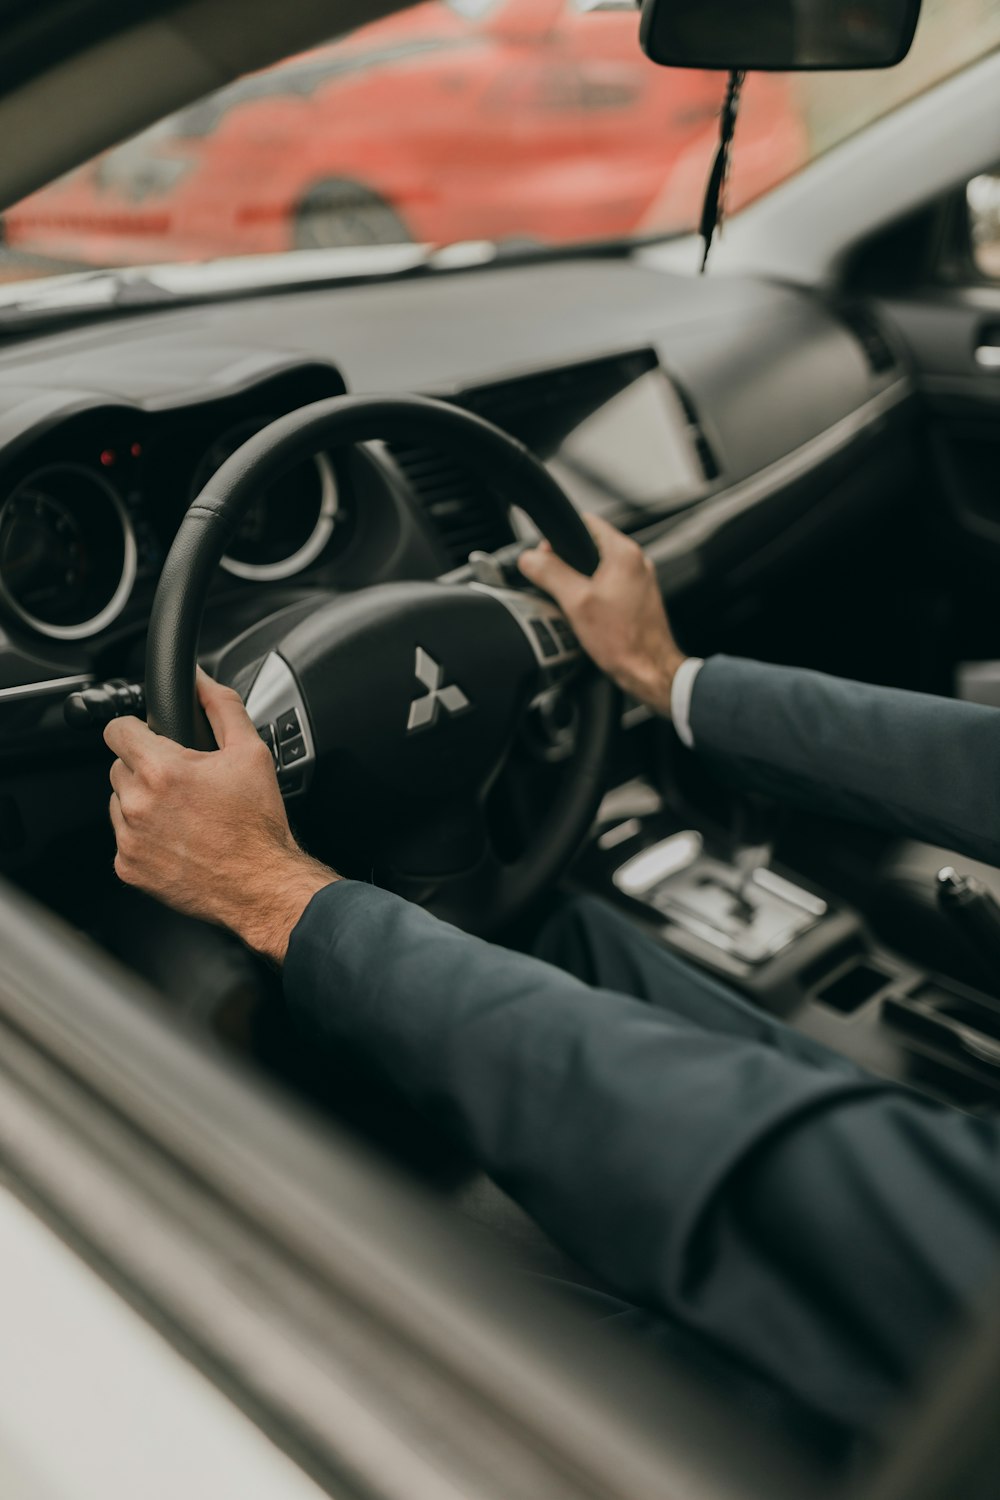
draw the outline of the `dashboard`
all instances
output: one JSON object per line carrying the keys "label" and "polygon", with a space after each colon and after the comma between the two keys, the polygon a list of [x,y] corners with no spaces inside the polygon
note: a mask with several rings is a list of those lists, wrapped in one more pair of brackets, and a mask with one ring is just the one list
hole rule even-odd
{"label": "dashboard", "polygon": [[[142,680],[145,630],[161,567],[186,508],[232,451],[267,422],[303,405],[341,393],[415,392],[454,401],[492,420],[534,449],[581,510],[597,511],[642,539],[669,596],[727,577],[757,582],[809,540],[822,546],[823,526],[873,511],[906,488],[912,463],[913,385],[904,357],[865,308],[834,306],[817,294],[749,279],[691,280],[632,257],[575,257],[339,287],[285,290],[187,308],[166,305],[24,340],[0,348],[0,761],[8,787],[26,783],[48,763],[79,765],[82,751],[62,723],[61,704],[74,686],[111,677]],[[317,454],[258,497],[229,548],[207,610],[202,643],[222,642],[320,590],[348,590],[393,579],[438,577],[463,564],[472,550],[494,551],[525,532],[522,519],[442,452],[376,443],[355,450]],[[0,862],[4,861],[4,795],[0,788]]]}
{"label": "dashboard", "polygon": [[[77,413],[48,427],[0,469],[0,613],[12,632],[56,642],[99,642],[121,622],[143,621],[165,557],[187,508],[236,449],[278,416],[347,389],[338,370],[300,369],[259,383],[231,398],[155,413],[109,407]],[[416,447],[373,444],[358,455],[318,452],[254,499],[221,562],[222,579],[256,586],[300,582],[350,588],[382,579],[394,558],[396,576],[433,576],[465,561],[473,546],[492,551],[515,537],[501,497],[492,497],[443,455]],[[452,393],[452,399],[503,424],[541,457],[581,510],[594,510],[629,528],[700,500],[717,471],[714,456],[689,401],[649,347],[610,355]],[[426,529],[423,552],[413,542]]]}
{"label": "dashboard", "polygon": [[[143,628],[162,565],[186,509],[231,454],[276,416],[345,389],[336,371],[295,371],[228,398],[156,413],[103,404],[47,426],[0,467],[0,617],[4,622],[8,673],[19,643],[53,652],[75,652],[74,664]],[[407,558],[406,530],[391,479],[371,450],[359,456],[321,453],[288,471],[276,485],[256,497],[222,560],[216,592],[263,590],[304,578],[325,586],[355,587],[384,571],[401,548],[401,565],[427,571],[436,562],[426,545]]]}

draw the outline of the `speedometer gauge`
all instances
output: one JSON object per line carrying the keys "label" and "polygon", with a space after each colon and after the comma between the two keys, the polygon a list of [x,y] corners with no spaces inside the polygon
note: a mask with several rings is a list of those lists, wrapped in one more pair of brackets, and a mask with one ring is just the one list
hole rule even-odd
{"label": "speedometer gauge", "polygon": [[24,479],[0,505],[0,600],[31,628],[54,639],[80,640],[103,629],[118,616],[128,599],[135,581],[137,560],[135,536],[122,499],[108,482],[84,466],[69,463],[47,466]]}
{"label": "speedometer gauge", "polygon": [[[282,478],[255,498],[245,514],[220,566],[239,578],[263,581],[275,581],[290,578],[317,560],[325,549],[340,518],[338,490],[331,462],[326,454],[317,454],[310,460],[294,465]],[[231,454],[266,424],[260,420],[243,423],[222,435],[205,454],[195,474],[192,498],[198,494]]]}

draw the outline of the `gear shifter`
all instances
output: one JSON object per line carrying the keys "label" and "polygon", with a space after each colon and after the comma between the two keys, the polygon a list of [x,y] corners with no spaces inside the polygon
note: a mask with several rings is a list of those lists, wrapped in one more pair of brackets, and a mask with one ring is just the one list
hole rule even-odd
{"label": "gear shifter", "polygon": [[737,803],[734,818],[734,849],[732,861],[736,876],[734,895],[751,917],[753,909],[748,894],[757,872],[769,868],[773,859],[776,837],[771,806],[758,799],[745,799]]}
{"label": "gear shifter", "polygon": [[658,845],[645,849],[619,868],[612,877],[617,889],[668,919],[675,935],[680,931],[751,967],[774,957],[827,915],[826,902],[770,870],[774,847],[774,819],[770,803],[755,800],[738,804],[730,858],[716,858],[706,851],[701,836],[693,831],[676,834]]}

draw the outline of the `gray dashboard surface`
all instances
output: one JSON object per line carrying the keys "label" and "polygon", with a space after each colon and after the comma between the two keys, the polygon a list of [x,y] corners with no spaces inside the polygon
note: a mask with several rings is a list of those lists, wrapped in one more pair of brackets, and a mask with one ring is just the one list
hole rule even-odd
{"label": "gray dashboard surface", "polygon": [[819,299],[805,292],[744,278],[695,279],[641,266],[628,258],[575,258],[261,296],[184,308],[156,310],[18,342],[0,352],[0,460],[72,412],[111,403],[155,412],[229,395],[304,362],[335,365],[353,392],[419,391],[436,394],[629,348],[652,346],[691,396],[719,457],[723,484],[731,484],[765,469],[858,410],[890,382],[870,370],[857,339]]}

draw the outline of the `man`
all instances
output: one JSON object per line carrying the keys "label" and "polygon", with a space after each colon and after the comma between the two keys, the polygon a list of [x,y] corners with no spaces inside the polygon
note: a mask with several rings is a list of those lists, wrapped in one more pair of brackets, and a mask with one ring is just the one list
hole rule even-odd
{"label": "man", "polygon": [[[1000,1252],[1000,1126],[938,1106],[874,1078],[760,1013],[632,930],[596,901],[561,916],[540,940],[548,963],[472,939],[396,897],[338,876],[309,858],[292,839],[271,763],[236,694],[200,675],[198,688],[220,749],[208,755],[180,748],[131,718],[108,725],[118,875],[182,911],[227,927],[283,968],[290,1013],[332,1050],[357,1049],[408,1098],[460,1137],[484,1169],[608,1290],[608,1309],[652,1338],[679,1346],[762,1410],[781,1413],[832,1442],[873,1429],[911,1384],[941,1333],[974,1314]],[[633,541],[594,521],[602,561],[592,580],[575,573],[544,545],[521,558],[526,578],[555,596],[596,663],[747,785],[1000,862],[1000,713],[722,657],[700,664],[685,658],[673,638],[653,570]]]}

